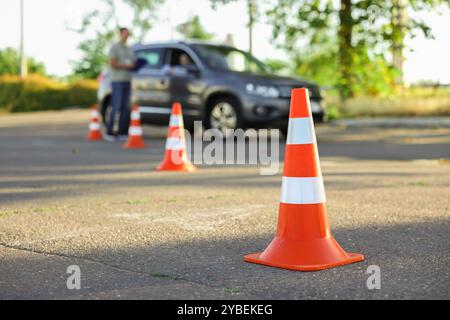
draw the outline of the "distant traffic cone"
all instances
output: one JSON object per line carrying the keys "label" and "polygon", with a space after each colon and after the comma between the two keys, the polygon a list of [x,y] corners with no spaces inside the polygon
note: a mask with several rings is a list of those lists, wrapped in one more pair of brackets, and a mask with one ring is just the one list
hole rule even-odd
{"label": "distant traffic cone", "polygon": [[277,232],[275,237],[266,249],[261,253],[246,255],[244,261],[287,269],[305,271],[315,271],[361,261],[364,259],[364,255],[345,252],[332,236],[326,213],[324,186],[320,167],[315,134],[311,113],[307,89],[293,89],[292,94],[285,157],[284,172],[282,180],[281,194]]}
{"label": "distant traffic cone", "polygon": [[91,111],[91,117],[89,125],[89,131],[87,136],[87,140],[91,141],[102,140],[102,136],[100,122],[100,116],[96,105],[93,105]]}
{"label": "distant traffic cone", "polygon": [[127,142],[123,144],[124,148],[136,149],[145,148],[147,147],[143,140],[143,134],[141,125],[140,116],[139,106],[135,104],[132,106],[131,119],[131,124],[129,128],[128,134],[128,138]]}
{"label": "distant traffic cone", "polygon": [[187,157],[184,130],[183,117],[180,103],[174,103],[172,109],[170,120],[164,160],[159,165],[156,170],[161,171],[184,171],[191,172],[196,170],[196,167],[191,163]]}

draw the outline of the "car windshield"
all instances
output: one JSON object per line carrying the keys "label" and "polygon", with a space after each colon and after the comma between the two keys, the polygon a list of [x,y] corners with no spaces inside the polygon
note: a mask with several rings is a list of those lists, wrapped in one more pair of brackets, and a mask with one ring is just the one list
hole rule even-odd
{"label": "car windshield", "polygon": [[268,69],[264,64],[248,53],[228,46],[204,45],[193,45],[194,49],[206,64],[212,69],[239,72],[243,72],[263,74],[269,73]]}

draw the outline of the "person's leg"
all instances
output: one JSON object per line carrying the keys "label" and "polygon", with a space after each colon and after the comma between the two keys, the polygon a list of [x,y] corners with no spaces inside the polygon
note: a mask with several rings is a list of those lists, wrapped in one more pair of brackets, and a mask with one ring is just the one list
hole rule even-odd
{"label": "person's leg", "polygon": [[107,134],[110,135],[114,135],[113,129],[114,129],[115,116],[118,111],[120,110],[121,98],[121,92],[120,83],[116,82],[112,82],[111,87],[112,85],[111,100],[111,108],[107,125]]}
{"label": "person's leg", "polygon": [[121,84],[122,86],[122,94],[121,99],[122,97],[120,113],[119,126],[119,135],[127,135],[128,133],[129,124],[130,120],[130,109],[131,87],[131,83],[129,82],[125,82]]}

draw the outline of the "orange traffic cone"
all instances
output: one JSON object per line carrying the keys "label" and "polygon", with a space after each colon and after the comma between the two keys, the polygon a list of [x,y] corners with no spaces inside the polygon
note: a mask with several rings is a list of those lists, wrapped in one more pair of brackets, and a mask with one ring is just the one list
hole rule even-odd
{"label": "orange traffic cone", "polygon": [[128,138],[127,142],[123,144],[123,147],[126,148],[134,149],[145,148],[147,147],[143,140],[142,134],[142,129],[140,119],[140,115],[139,106],[137,105],[133,105],[132,107],[131,118],[131,124],[129,128],[128,137]]}
{"label": "orange traffic cone", "polygon": [[186,153],[186,147],[182,112],[180,103],[174,103],[173,105],[170,119],[168,135],[166,143],[165,157],[156,170],[161,171],[184,171],[191,172],[196,170],[196,167],[188,160]]}
{"label": "orange traffic cone", "polygon": [[89,127],[89,131],[87,136],[87,140],[91,141],[102,140],[102,136],[100,122],[100,116],[96,105],[93,105],[91,111],[91,117]]}
{"label": "orange traffic cone", "polygon": [[276,236],[265,250],[261,253],[246,255],[244,261],[287,269],[305,271],[313,271],[325,269],[361,261],[365,258],[360,254],[348,253],[344,251],[332,236],[326,213],[324,186],[320,167],[313,121],[312,120],[307,89],[294,89],[292,93],[287,140],[286,146],[284,172],[282,180],[281,195],[279,210],[279,218]]}

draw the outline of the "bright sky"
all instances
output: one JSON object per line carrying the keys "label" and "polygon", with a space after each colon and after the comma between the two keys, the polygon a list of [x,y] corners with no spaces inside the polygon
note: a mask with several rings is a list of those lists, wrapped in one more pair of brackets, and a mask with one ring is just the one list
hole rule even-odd
{"label": "bright sky", "polygon": [[[83,14],[92,10],[99,5],[100,0],[25,0],[25,31],[26,53],[45,63],[49,73],[61,76],[69,74],[71,70],[70,60],[76,60],[79,54],[76,48],[83,36],[66,30],[66,25],[75,26],[79,23]],[[207,30],[215,34],[217,39],[222,40],[230,33],[234,36],[236,46],[242,49],[247,49],[247,31],[245,27],[247,20],[244,1],[240,1],[226,6],[217,11],[212,10],[208,0],[166,0],[166,4],[161,8],[159,17],[160,21],[148,35],[147,41],[161,41],[179,38],[174,30],[175,26],[186,21],[190,16],[199,15],[202,23]],[[405,80],[410,83],[422,80],[432,80],[450,84],[450,38],[449,34],[450,26],[450,13],[448,9],[442,16],[435,12],[423,13],[421,17],[432,27],[436,40],[426,40],[422,36],[408,41],[413,51],[406,52],[405,73]],[[19,48],[20,23],[19,16],[19,0],[0,0],[0,49],[7,47]],[[259,59],[272,58],[285,58],[284,54],[272,46],[270,39],[271,27],[261,23],[256,26],[254,44],[254,53]],[[121,25],[131,26],[131,13],[123,11],[119,17]]]}

